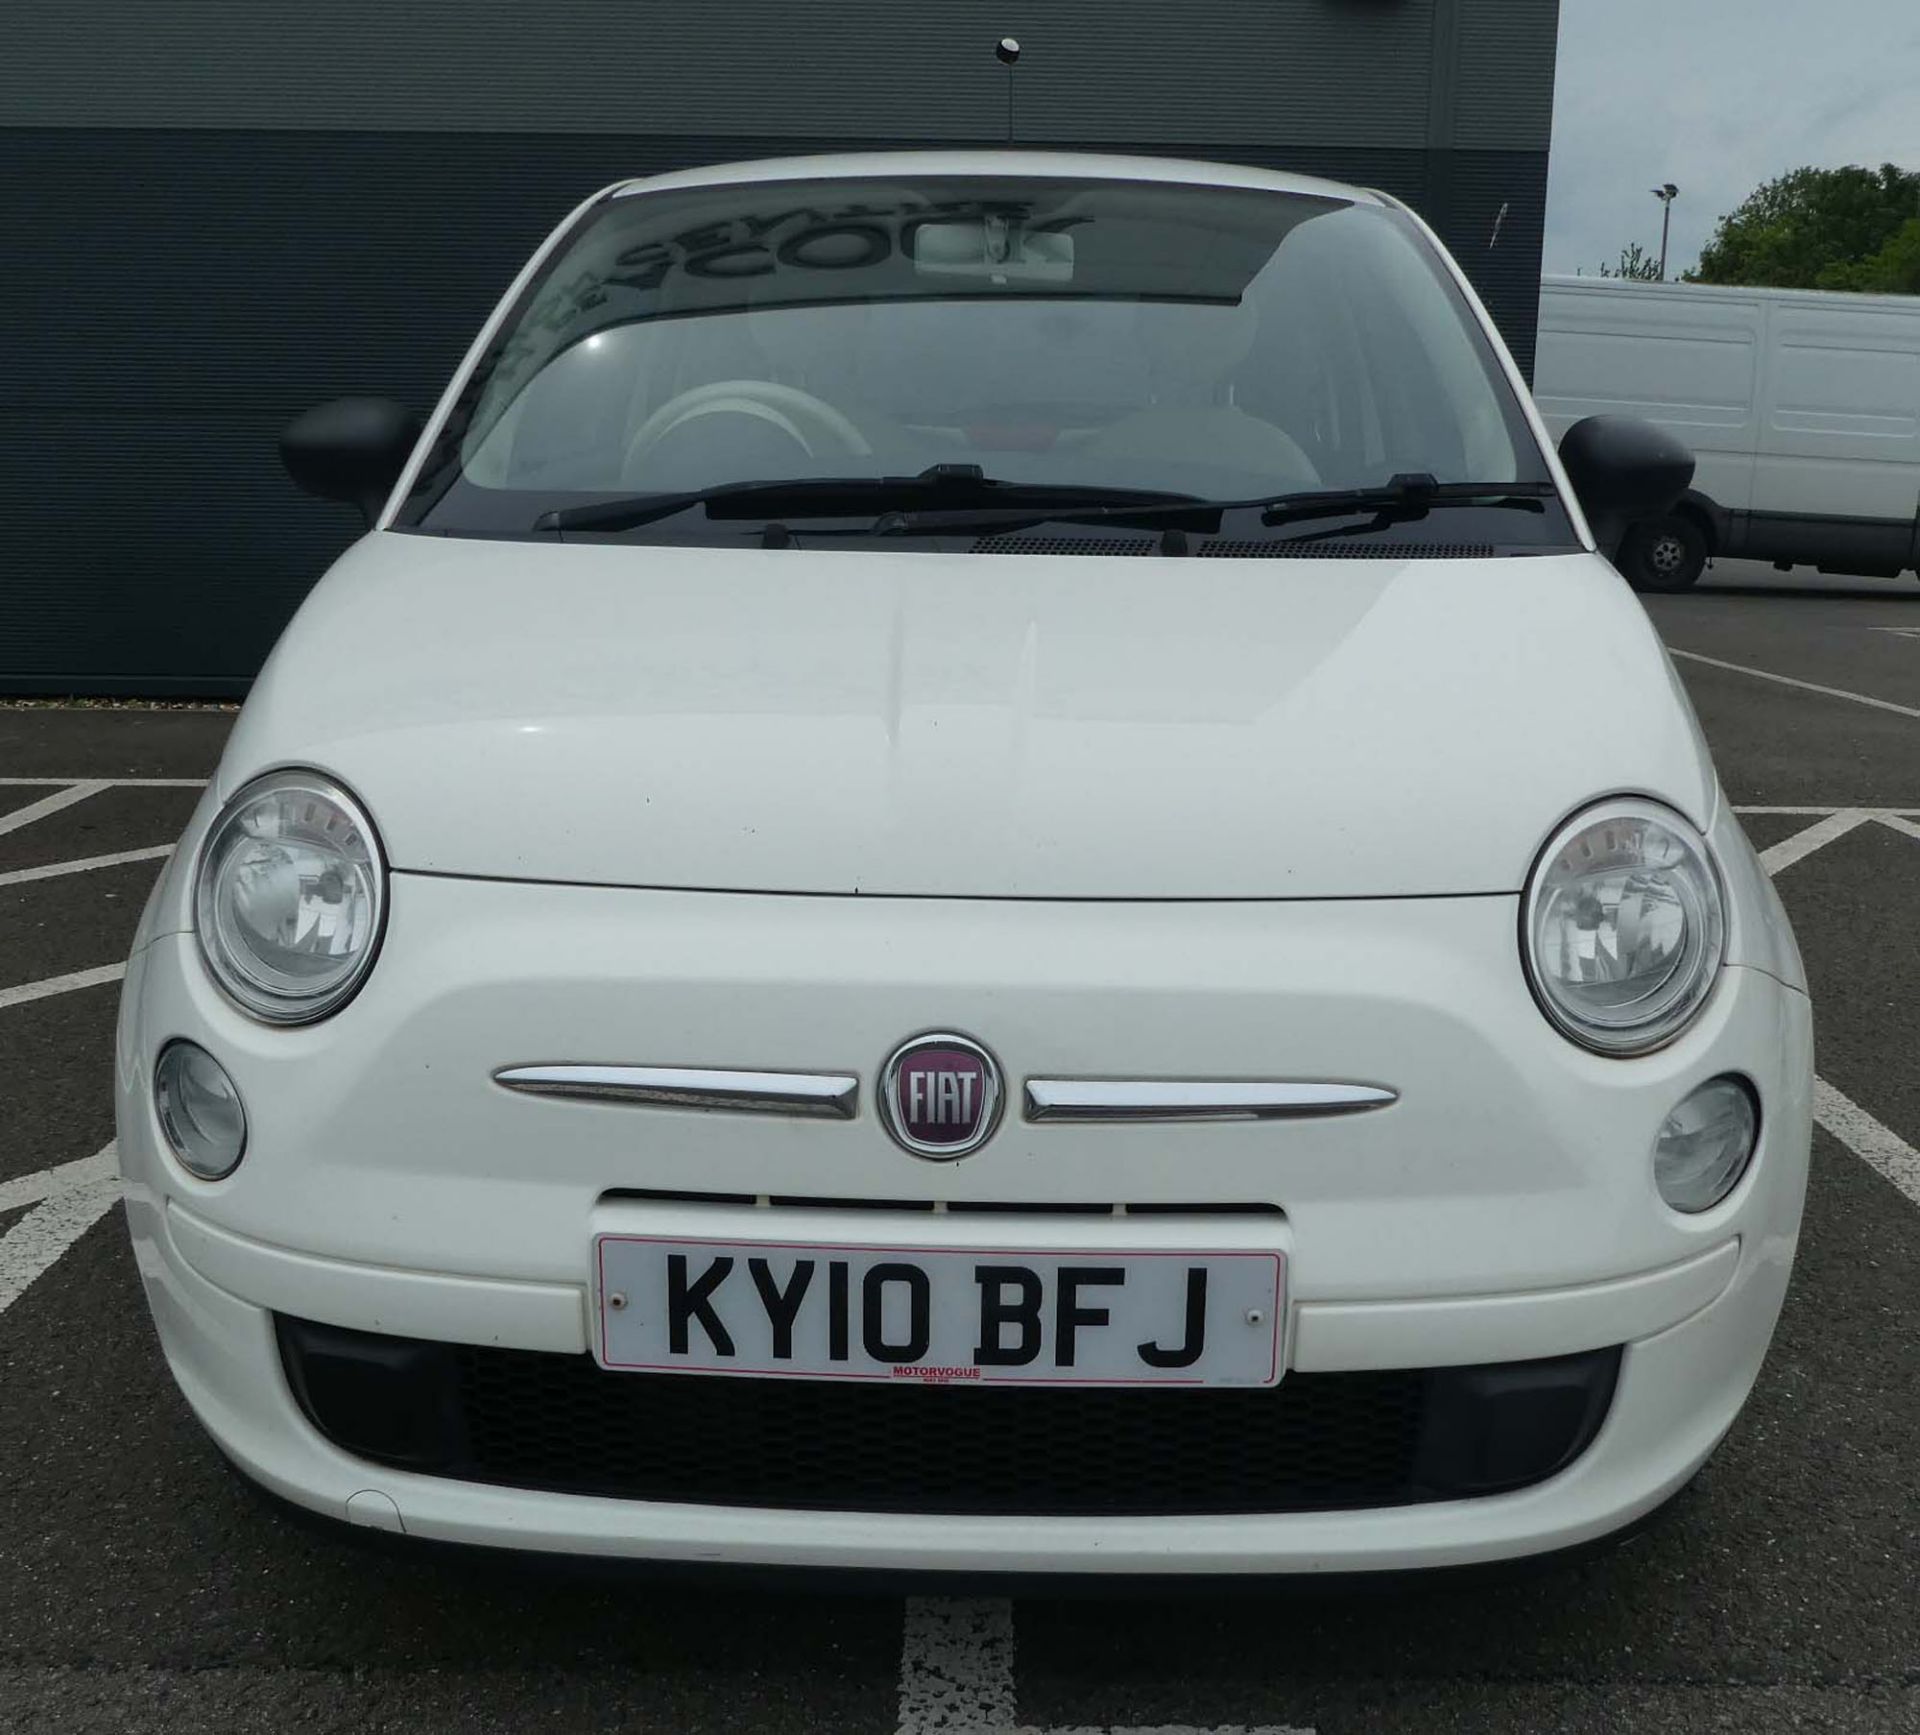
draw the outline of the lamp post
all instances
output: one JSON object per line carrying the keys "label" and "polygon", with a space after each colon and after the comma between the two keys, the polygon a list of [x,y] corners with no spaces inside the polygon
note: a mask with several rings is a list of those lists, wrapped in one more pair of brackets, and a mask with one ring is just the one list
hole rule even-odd
{"label": "lamp post", "polygon": [[1672,202],[1679,192],[1675,184],[1669,182],[1652,189],[1653,194],[1663,205],[1662,241],[1658,269],[1658,281],[1666,281],[1668,248]]}

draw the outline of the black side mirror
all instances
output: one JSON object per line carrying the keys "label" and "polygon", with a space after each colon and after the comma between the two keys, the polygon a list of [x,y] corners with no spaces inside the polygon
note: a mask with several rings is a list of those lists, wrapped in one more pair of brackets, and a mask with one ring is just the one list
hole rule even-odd
{"label": "black side mirror", "polygon": [[299,488],[321,497],[346,501],[357,505],[370,525],[375,519],[418,440],[422,425],[418,415],[390,399],[348,397],[332,400],[309,410],[290,423],[281,436],[280,451],[285,469]]}
{"label": "black side mirror", "polygon": [[1603,415],[1584,418],[1567,429],[1559,445],[1560,458],[1602,552],[1612,559],[1634,521],[1666,515],[1693,481],[1695,456],[1681,441],[1654,424],[1632,417]]}

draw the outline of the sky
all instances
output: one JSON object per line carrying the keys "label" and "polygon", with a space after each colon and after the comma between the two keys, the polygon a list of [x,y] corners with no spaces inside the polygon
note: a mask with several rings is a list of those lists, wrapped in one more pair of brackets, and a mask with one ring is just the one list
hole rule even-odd
{"label": "sky", "polygon": [[1544,263],[1547,272],[1593,271],[1634,240],[1658,254],[1662,211],[1650,189],[1669,180],[1681,188],[1673,208],[1669,276],[1693,263],[1717,221],[1763,182],[1798,166],[1896,163],[1920,171],[1920,0],[1562,0]]}

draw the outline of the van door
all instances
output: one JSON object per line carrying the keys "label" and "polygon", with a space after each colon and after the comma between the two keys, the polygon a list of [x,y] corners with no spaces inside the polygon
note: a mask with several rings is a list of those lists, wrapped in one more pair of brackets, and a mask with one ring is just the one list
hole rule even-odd
{"label": "van door", "polygon": [[1633,415],[1658,423],[1686,443],[1696,456],[1695,489],[1737,516],[1750,504],[1760,427],[1759,378],[1764,315],[1761,299],[1711,288],[1558,278],[1544,282],[1534,395],[1556,439],[1575,421],[1593,414]]}
{"label": "van door", "polygon": [[1836,294],[1779,298],[1770,304],[1762,430],[1753,493],[1752,552],[1765,558],[1814,564],[1828,570],[1890,574],[1914,565],[1920,501],[1920,305]]}

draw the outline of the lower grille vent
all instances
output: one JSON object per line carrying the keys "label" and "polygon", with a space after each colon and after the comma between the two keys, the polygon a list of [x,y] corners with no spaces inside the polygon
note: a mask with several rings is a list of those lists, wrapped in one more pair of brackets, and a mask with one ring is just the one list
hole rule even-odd
{"label": "lower grille vent", "polygon": [[984,1515],[1148,1515],[1266,1513],[1378,1507],[1507,1491],[1550,1476],[1590,1443],[1610,1403],[1619,1351],[1477,1368],[1291,1374],[1276,1389],[1057,1389],[786,1381],[602,1371],[589,1357],[413,1341],[280,1318],[277,1325],[290,1384],[309,1420],[336,1445],[365,1459],[463,1480],[594,1496],[741,1507]]}

